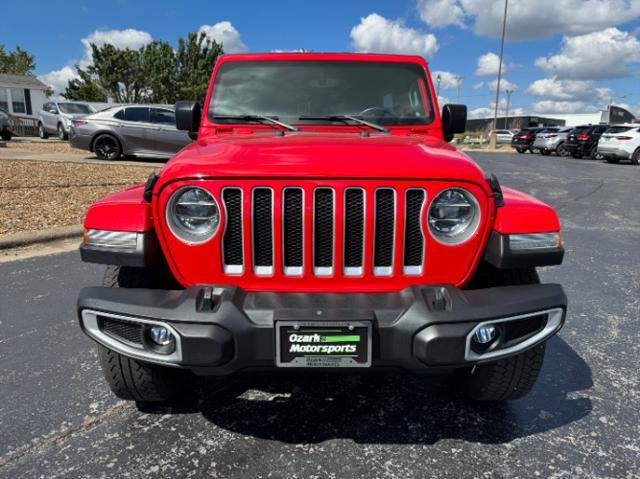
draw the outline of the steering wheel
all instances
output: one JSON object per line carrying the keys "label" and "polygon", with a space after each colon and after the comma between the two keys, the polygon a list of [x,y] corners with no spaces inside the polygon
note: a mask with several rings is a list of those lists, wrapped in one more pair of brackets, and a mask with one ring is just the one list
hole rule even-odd
{"label": "steering wheel", "polygon": [[362,117],[372,117],[378,119],[382,119],[386,116],[395,116],[393,112],[387,108],[383,107],[370,107],[363,110],[356,115]]}

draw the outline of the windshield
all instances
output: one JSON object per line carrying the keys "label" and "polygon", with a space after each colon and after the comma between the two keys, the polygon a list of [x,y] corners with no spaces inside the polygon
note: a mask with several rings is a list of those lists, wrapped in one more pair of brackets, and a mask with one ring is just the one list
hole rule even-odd
{"label": "windshield", "polygon": [[[261,62],[232,62],[223,64],[217,74],[209,110],[210,118],[217,123],[235,123],[251,120],[218,117],[245,115],[260,115],[273,117],[290,124],[326,124],[337,120],[317,118],[344,115],[356,116],[385,125],[413,125],[430,123],[434,118],[423,70],[417,65],[412,64],[381,62],[357,62],[289,61]],[[314,119],[300,118],[309,115]]]}
{"label": "windshield", "polygon": [[59,108],[63,113],[70,114],[90,114],[95,112],[95,109],[89,105],[78,103],[58,103]]}

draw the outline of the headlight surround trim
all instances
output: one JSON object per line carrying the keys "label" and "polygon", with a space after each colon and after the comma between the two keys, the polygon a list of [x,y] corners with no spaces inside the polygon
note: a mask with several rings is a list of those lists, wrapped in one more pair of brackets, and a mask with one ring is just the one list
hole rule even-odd
{"label": "headlight surround trim", "polygon": [[[202,244],[207,242],[214,238],[219,231],[220,227],[222,212],[218,201],[213,194],[206,189],[196,185],[186,185],[173,192],[168,201],[165,210],[165,216],[167,224],[170,230],[175,237],[186,244],[193,245]],[[213,220],[211,225],[206,233],[200,234],[188,229],[184,222],[177,218],[182,215],[176,214],[176,205],[180,204],[179,200],[190,190],[197,190],[203,192],[211,200],[209,204],[203,203],[203,206],[213,206],[216,212],[210,216],[217,219]]]}
{"label": "headlight surround trim", "polygon": [[[470,240],[476,233],[479,229],[482,215],[479,203],[477,199],[471,192],[464,188],[455,186],[443,189],[433,196],[426,213],[426,218],[427,228],[432,238],[443,245],[452,246],[456,246],[464,243]],[[473,215],[466,224],[463,229],[454,233],[446,233],[437,229],[432,222],[432,210],[437,204],[442,195],[450,191],[457,192],[462,195],[472,208]]]}

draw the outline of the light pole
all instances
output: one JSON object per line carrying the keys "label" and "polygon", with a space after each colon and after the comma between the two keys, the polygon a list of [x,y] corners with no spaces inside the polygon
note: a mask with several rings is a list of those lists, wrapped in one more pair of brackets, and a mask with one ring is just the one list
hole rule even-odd
{"label": "light pole", "polygon": [[506,112],[504,125],[504,129],[508,129],[508,120],[510,104],[510,97],[514,90],[511,90],[507,89],[505,91],[507,95]]}
{"label": "light pole", "polygon": [[441,81],[442,79],[440,74],[438,74],[436,78],[437,84],[437,97],[439,98],[440,95],[439,94]]}
{"label": "light pole", "polygon": [[493,129],[496,130],[497,126],[497,119],[499,103],[500,91],[500,85],[502,70],[504,48],[504,44],[507,18],[508,0],[505,0],[503,21],[500,52],[499,59],[499,65],[497,81],[496,90],[496,95],[493,126]]}

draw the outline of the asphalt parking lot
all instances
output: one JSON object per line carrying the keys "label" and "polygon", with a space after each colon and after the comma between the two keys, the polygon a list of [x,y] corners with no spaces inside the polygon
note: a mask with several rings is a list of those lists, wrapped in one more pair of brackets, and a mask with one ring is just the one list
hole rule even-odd
{"label": "asphalt parking lot", "polygon": [[558,337],[551,339],[539,382],[533,392],[523,400],[501,405],[480,405],[451,400],[444,380],[396,375],[374,376],[244,376],[200,381],[194,400],[178,408],[138,410],[134,404],[119,402],[111,395],[98,370],[94,346],[78,329],[73,309],[79,287],[100,284],[102,267],[80,263],[77,252],[40,257],[0,265],[0,477],[73,477],[155,477],[292,478],[333,477],[462,478],[471,477],[640,478],[640,233],[639,168],[627,164],[611,165],[601,162],[529,155],[472,153],[486,171],[497,173],[502,183],[533,194],[557,207],[563,226],[567,253],[564,265],[542,271],[543,281],[563,283],[570,301],[567,324]]}

